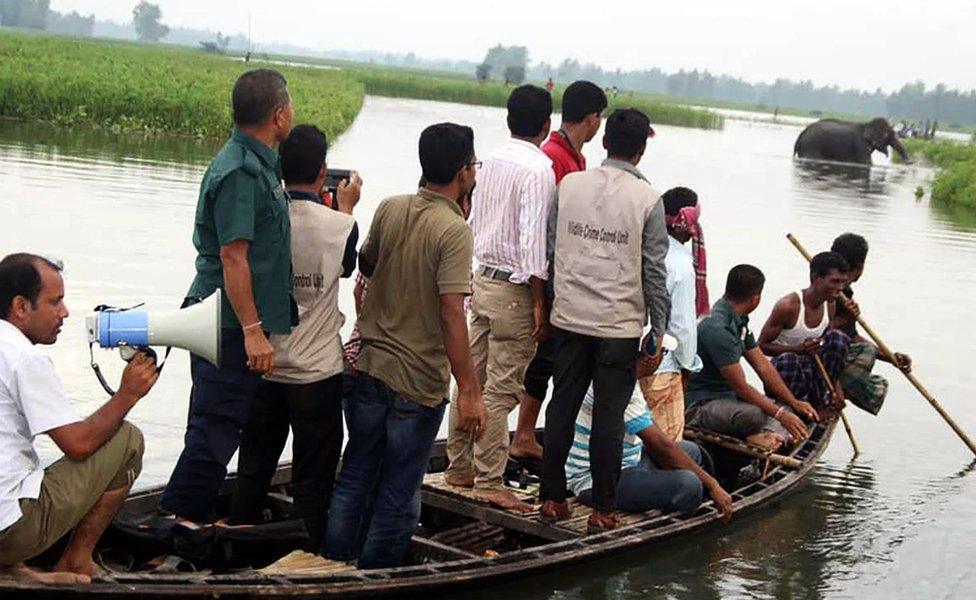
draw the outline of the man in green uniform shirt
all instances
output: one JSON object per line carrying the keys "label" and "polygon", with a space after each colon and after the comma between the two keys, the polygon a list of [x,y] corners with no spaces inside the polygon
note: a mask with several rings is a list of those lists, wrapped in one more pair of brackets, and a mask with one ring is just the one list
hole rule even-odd
{"label": "man in green uniform shirt", "polygon": [[293,111],[284,76],[273,70],[261,69],[244,73],[236,82],[232,94],[234,132],[207,169],[202,182],[195,218],[193,241],[197,250],[196,273],[185,304],[192,304],[222,288],[223,292],[221,351],[221,367],[214,367],[199,356],[191,356],[192,391],[184,448],[160,502],[160,508],[186,520],[207,523],[214,522],[216,494],[226,475],[226,466],[237,449],[251,398],[263,375],[274,367],[274,351],[267,334],[287,334],[297,322],[297,314],[291,294],[292,286],[289,216],[285,194],[278,176],[278,156],[273,148],[288,135],[293,122]]}

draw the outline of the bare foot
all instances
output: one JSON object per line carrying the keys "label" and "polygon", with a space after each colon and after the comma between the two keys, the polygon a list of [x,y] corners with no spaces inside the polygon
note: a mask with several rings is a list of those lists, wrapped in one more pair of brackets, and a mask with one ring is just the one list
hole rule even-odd
{"label": "bare foot", "polygon": [[589,517],[587,525],[587,530],[589,534],[596,534],[615,529],[619,526],[619,521],[616,516],[611,513],[607,513],[595,511]]}
{"label": "bare foot", "polygon": [[59,571],[55,570],[50,572],[46,572],[26,566],[24,562],[4,568],[1,572],[5,572],[15,579],[27,581],[31,581],[51,585],[64,585],[87,584],[91,582],[91,577],[82,573]]}
{"label": "bare foot", "polygon": [[457,487],[464,487],[471,488],[474,484],[474,476],[470,475],[466,476],[462,475],[457,475],[453,473],[446,473],[444,479],[444,481],[449,485]]}
{"label": "bare foot", "polygon": [[509,456],[515,460],[522,459],[529,459],[542,460],[543,456],[543,449],[534,436],[526,439],[515,439],[509,449]]}
{"label": "bare foot", "polygon": [[491,492],[485,492],[477,494],[478,498],[488,502],[493,505],[506,510],[512,510],[520,512],[529,512],[533,510],[533,506],[522,501],[510,491],[506,489],[502,489]]}
{"label": "bare foot", "polygon": [[751,444],[758,446],[769,451],[774,452],[782,447],[786,441],[780,434],[770,431],[763,431],[759,433],[747,436],[746,441]]}
{"label": "bare foot", "polygon": [[539,510],[540,519],[544,522],[552,524],[558,521],[569,519],[573,515],[566,501],[559,502],[552,500],[545,500]]}
{"label": "bare foot", "polygon": [[100,578],[105,580],[109,575],[108,571],[93,561],[90,557],[84,560],[77,561],[63,558],[52,568],[52,572],[71,573],[80,574],[92,579]]}

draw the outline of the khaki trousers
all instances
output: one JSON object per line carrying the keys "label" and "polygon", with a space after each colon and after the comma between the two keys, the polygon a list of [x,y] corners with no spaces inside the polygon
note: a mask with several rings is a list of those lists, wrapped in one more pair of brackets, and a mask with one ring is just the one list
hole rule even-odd
{"label": "khaki trousers", "polygon": [[487,426],[480,440],[475,441],[472,435],[455,431],[459,416],[457,402],[451,402],[447,451],[450,464],[446,474],[454,481],[470,481],[473,477],[475,488],[487,491],[502,488],[504,471],[508,456],[509,437],[508,414],[518,405],[525,371],[535,352],[536,344],[531,335],[534,329],[533,299],[530,287],[491,279],[480,275],[475,278],[469,331],[471,352],[488,415]]}
{"label": "khaki trousers", "polygon": [[652,375],[639,380],[639,384],[645,400],[652,413],[654,423],[672,440],[676,442],[682,439],[685,417],[685,411],[682,378],[680,373],[667,372]]}
{"label": "khaki trousers", "polygon": [[0,533],[0,566],[9,566],[29,559],[43,552],[76,526],[92,508],[105,492],[130,486],[141,472],[144,441],[141,431],[129,422],[123,422],[118,432],[89,457],[81,461],[73,461],[65,457],[57,461],[45,469],[39,497],[35,499],[23,498],[19,500],[22,516],[18,521]]}

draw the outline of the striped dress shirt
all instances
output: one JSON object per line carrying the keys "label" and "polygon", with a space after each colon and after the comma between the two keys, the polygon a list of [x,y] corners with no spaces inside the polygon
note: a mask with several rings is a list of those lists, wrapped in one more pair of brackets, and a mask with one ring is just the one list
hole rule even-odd
{"label": "striped dress shirt", "polygon": [[546,229],[548,213],[556,189],[551,160],[540,148],[527,141],[512,138],[486,157],[477,176],[477,184],[473,193],[470,223],[474,236],[474,254],[479,266],[496,268],[513,273],[509,281],[519,284],[526,283],[532,275],[544,281],[548,277],[546,249]]}

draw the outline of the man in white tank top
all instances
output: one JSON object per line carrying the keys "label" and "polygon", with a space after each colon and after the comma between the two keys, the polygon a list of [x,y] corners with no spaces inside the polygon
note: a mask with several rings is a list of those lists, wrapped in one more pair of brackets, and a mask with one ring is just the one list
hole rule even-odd
{"label": "man in white tank top", "polygon": [[816,406],[822,406],[828,399],[829,389],[814,356],[819,356],[834,387],[833,402],[843,406],[844,394],[838,377],[844,366],[844,358],[850,343],[849,336],[838,330],[829,328],[835,309],[835,301],[847,283],[849,266],[842,256],[833,252],[822,252],[813,257],[810,264],[810,287],[785,295],[776,303],[761,332],[759,343],[763,352],[772,358],[772,363],[795,396]]}

